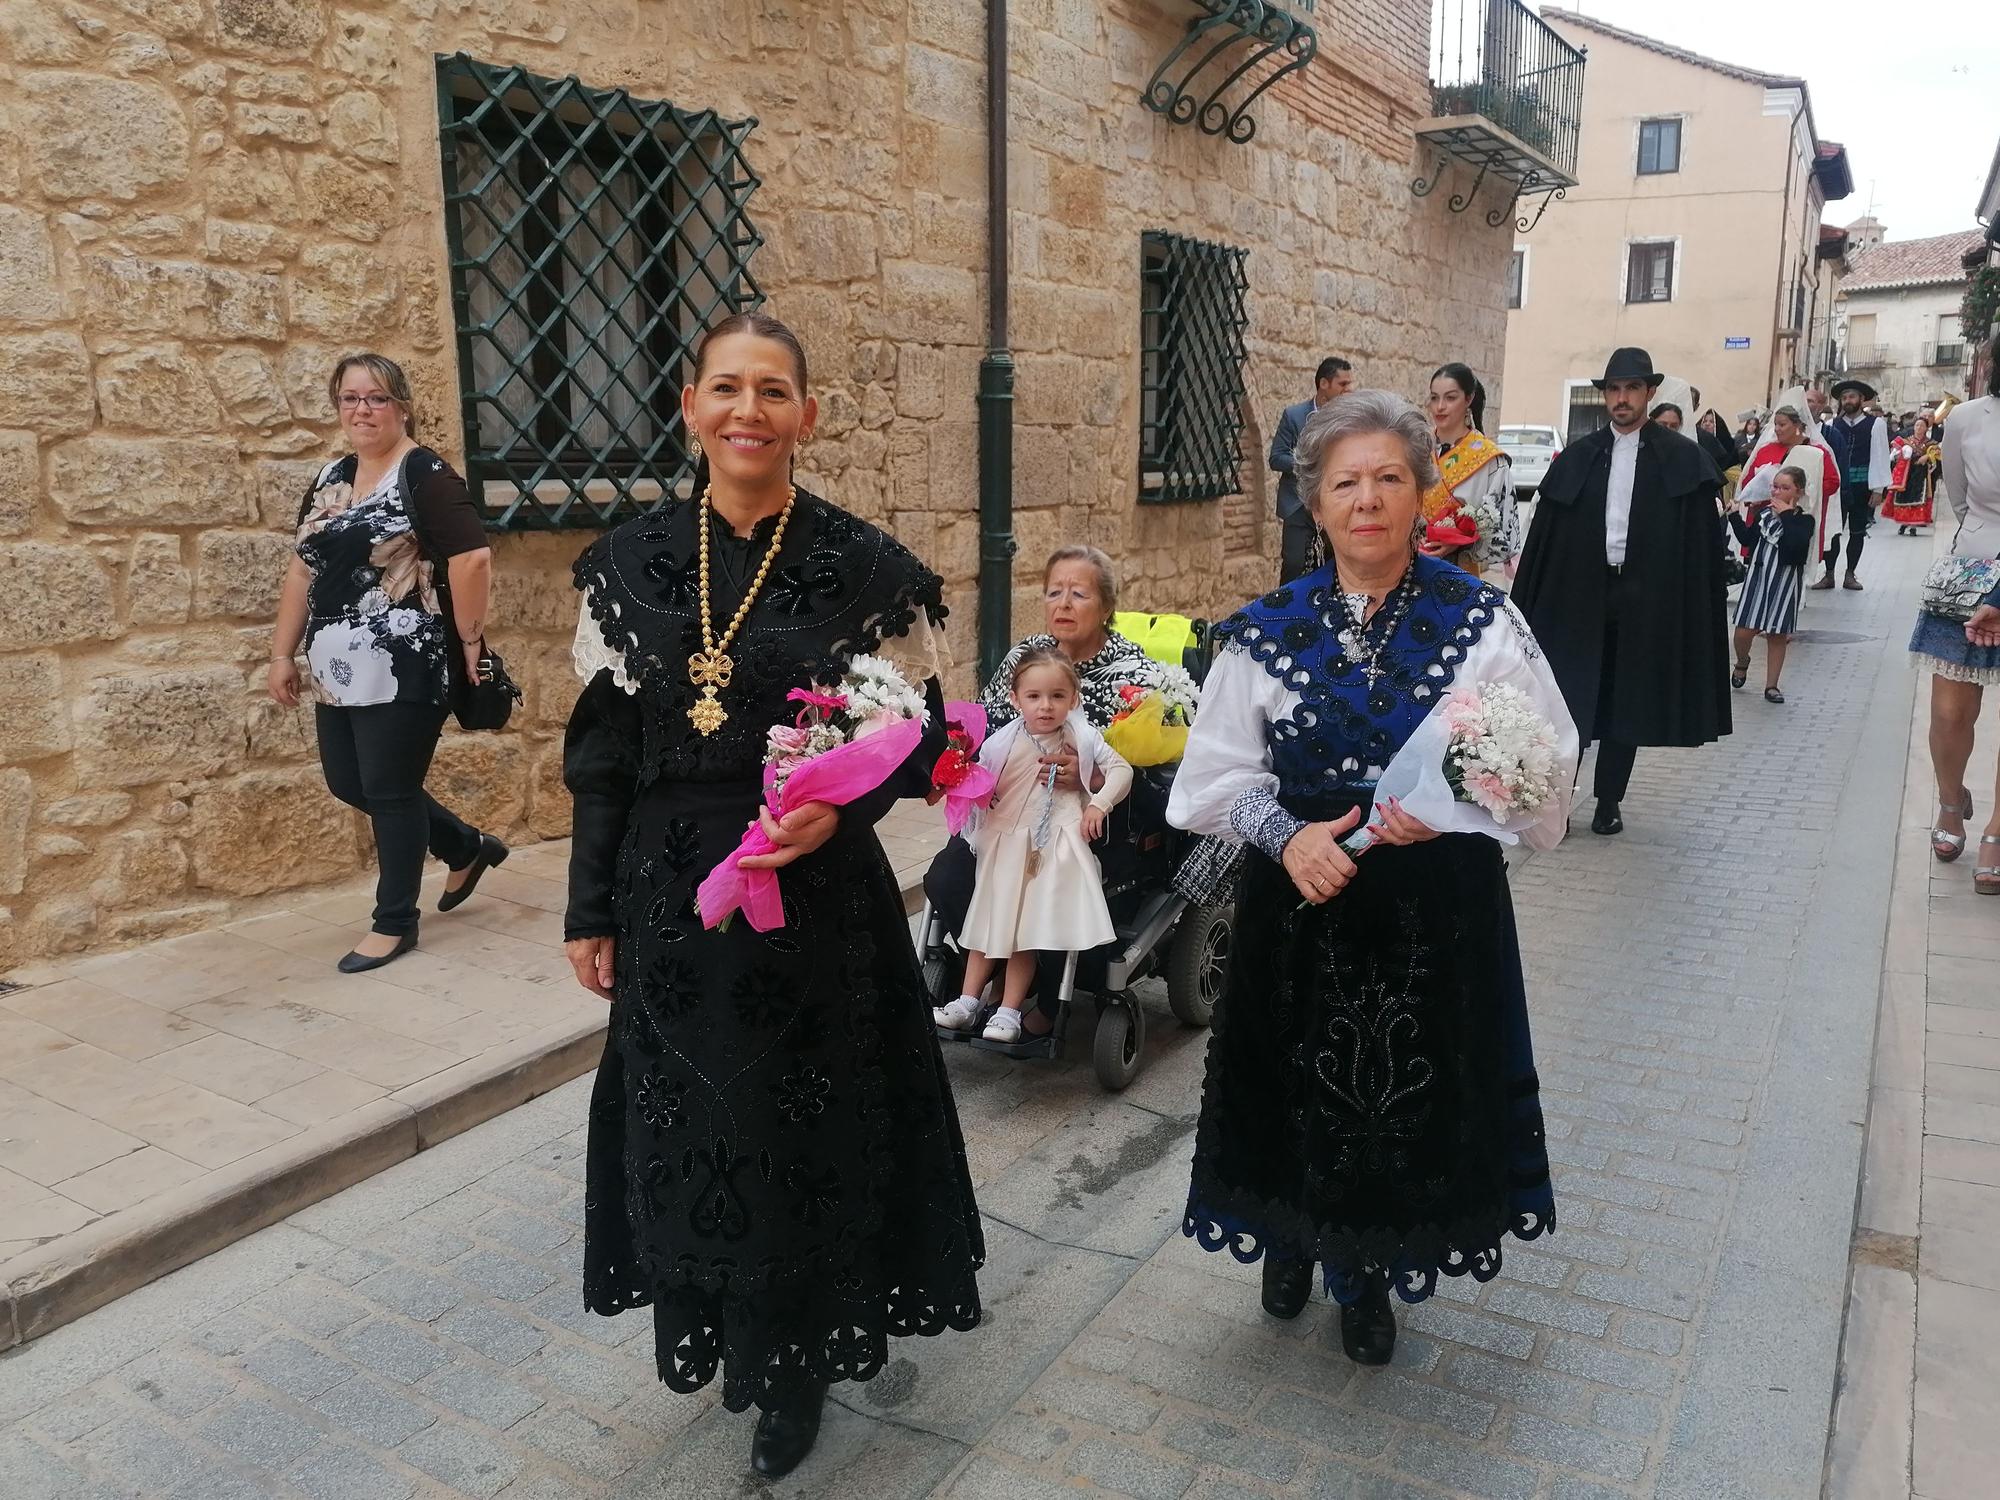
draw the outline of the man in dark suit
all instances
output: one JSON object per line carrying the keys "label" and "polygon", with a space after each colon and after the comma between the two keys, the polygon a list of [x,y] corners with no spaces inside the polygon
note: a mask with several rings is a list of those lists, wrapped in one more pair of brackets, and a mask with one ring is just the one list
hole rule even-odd
{"label": "man in dark suit", "polygon": [[1277,513],[1283,527],[1280,583],[1288,582],[1311,570],[1312,543],[1315,526],[1310,510],[1299,493],[1294,475],[1293,449],[1304,424],[1318,408],[1351,390],[1355,384],[1351,362],[1337,357],[1324,358],[1316,372],[1315,397],[1284,408],[1268,454],[1270,467],[1280,475],[1277,496]]}
{"label": "man in dark suit", "polygon": [[1600,381],[1612,425],[1569,444],[1547,471],[1512,593],[1545,653],[1581,735],[1598,742],[1592,831],[1608,835],[1623,831],[1621,808],[1639,745],[1695,746],[1731,732],[1722,527],[1716,504],[1722,481],[1713,460],[1692,440],[1646,419],[1652,393],[1662,381],[1645,350],[1625,347],[1614,352]]}

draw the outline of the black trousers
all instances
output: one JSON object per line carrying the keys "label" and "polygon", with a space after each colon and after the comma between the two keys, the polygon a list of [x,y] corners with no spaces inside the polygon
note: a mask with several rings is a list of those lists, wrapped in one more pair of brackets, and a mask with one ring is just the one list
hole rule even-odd
{"label": "black trousers", "polygon": [[[1867,534],[1875,517],[1875,511],[1870,502],[1869,492],[1863,491],[1853,497],[1843,492],[1840,502],[1846,542],[1847,572],[1851,574],[1857,570]],[[1833,572],[1839,561],[1842,549],[1842,536],[1835,536],[1823,556],[1824,567],[1829,575]]]}
{"label": "black trousers", "polygon": [[1623,574],[1613,570],[1608,579],[1605,622],[1595,722],[1591,738],[1599,742],[1592,792],[1601,801],[1618,802],[1624,800],[1636,757],[1637,744],[1616,739],[1604,732],[1612,718],[1615,701],[1618,630],[1626,592]]}
{"label": "black trousers", "polygon": [[1279,581],[1282,585],[1302,576],[1313,569],[1313,542],[1317,527],[1310,510],[1302,507],[1299,511],[1282,520],[1281,576]]}
{"label": "black trousers", "polygon": [[336,798],[369,814],[377,847],[379,873],[372,927],[375,932],[400,936],[417,930],[421,876],[426,850],[454,869],[470,864],[480,851],[481,834],[424,792],[423,784],[441,732],[446,709],[416,702],[355,707],[317,706],[315,715],[320,758],[327,785]]}

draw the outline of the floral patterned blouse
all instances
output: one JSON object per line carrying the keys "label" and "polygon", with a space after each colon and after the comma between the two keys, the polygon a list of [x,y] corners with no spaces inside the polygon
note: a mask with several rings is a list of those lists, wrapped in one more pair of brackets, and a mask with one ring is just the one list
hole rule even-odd
{"label": "floral patterned blouse", "polygon": [[[1137,643],[1110,629],[1103,647],[1092,657],[1077,665],[1082,684],[1081,706],[1092,726],[1102,729],[1126,706],[1117,690],[1128,684],[1151,689],[1165,682],[1159,666]],[[1023,655],[1031,650],[1057,648],[1053,635],[1037,634],[1018,642],[1005,657],[984,690],[983,701],[989,715],[989,726],[996,729],[1018,716],[1010,697],[1014,670]]]}
{"label": "floral patterned blouse", "polygon": [[[444,559],[489,545],[481,517],[463,480],[435,453],[419,446],[364,497],[353,494],[357,457],[351,453],[326,465],[305,498],[299,515],[296,549],[311,571],[305,640],[309,698],[320,704],[352,708],[394,702],[447,703],[449,650],[456,638],[447,616],[448,600],[434,569]],[[402,493],[406,475],[414,496]]]}

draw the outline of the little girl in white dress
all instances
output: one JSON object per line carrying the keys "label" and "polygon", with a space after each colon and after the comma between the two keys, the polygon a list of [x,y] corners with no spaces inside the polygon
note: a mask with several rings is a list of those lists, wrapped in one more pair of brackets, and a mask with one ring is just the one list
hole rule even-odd
{"label": "little girl in white dress", "polygon": [[[976,887],[958,940],[967,953],[964,994],[932,1012],[937,1024],[957,1031],[971,1028],[981,1011],[980,997],[997,963],[1005,963],[1002,1002],[982,1032],[986,1041],[1015,1042],[1022,1036],[1022,1009],[1034,976],[1037,952],[1084,951],[1110,941],[1116,935],[1103,894],[1100,867],[1089,846],[1103,831],[1108,813],[1129,792],[1133,771],[1079,711],[1080,683],[1075,665],[1055,649],[1026,652],[1015,667],[1010,697],[1020,717],[985,740],[978,759],[998,780],[991,808],[981,813],[971,836],[977,864]],[[1100,772],[1103,782],[1095,794],[1054,788],[1045,759],[1066,748],[1074,750],[1084,787]]]}

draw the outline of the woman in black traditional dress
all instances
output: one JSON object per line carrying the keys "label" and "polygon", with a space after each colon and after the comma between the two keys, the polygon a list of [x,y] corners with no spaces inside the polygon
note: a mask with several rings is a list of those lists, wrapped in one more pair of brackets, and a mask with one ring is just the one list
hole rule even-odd
{"label": "woman in black traditional dress", "polygon": [[1388,392],[1356,392],[1320,409],[1295,446],[1296,473],[1334,561],[1252,604],[1216,629],[1222,643],[1168,810],[1175,825],[1249,844],[1227,991],[1216,1012],[1184,1232],[1263,1267],[1264,1308],[1286,1319],[1303,1310],[1316,1262],[1339,1303],[1344,1350],[1359,1363],[1386,1363],[1396,1340],[1389,1288],[1411,1303],[1434,1292],[1439,1272],[1487,1280],[1499,1271],[1503,1234],[1532,1239],[1553,1225],[1553,1208],[1517,944],[1500,845],[1482,834],[1436,834],[1405,813],[1388,814],[1383,846],[1351,859],[1336,841],[1362,819],[1383,767],[1453,686],[1513,684],[1557,731],[1559,794],[1523,841],[1543,849],[1561,840],[1579,745],[1556,682],[1525,624],[1499,591],[1420,551],[1422,495],[1438,480],[1430,429],[1419,412]]}
{"label": "woman in black traditional dress", "polygon": [[[694,497],[627,523],[587,548],[575,568],[585,599],[574,655],[587,684],[567,728],[564,775],[576,803],[565,948],[581,983],[612,1002],[609,1034],[592,1101],[586,1208],[585,1302],[600,1314],[653,1306],[660,1377],[672,1390],[694,1392],[722,1372],[726,1408],[761,1407],[752,1466],[773,1478],[797,1465],[813,1444],[828,1383],[872,1378],[884,1364],[888,1336],[971,1329],[981,1318],[974,1274],[985,1254],[958,1125],[894,877],[871,827],[899,795],[921,795],[943,743],[941,581],[891,537],[790,484],[793,453],[817,418],[798,339],[775,319],[749,313],[727,319],[704,338],[682,412],[702,455]],[[793,717],[788,691],[838,681],[847,658],[866,651],[893,660],[930,700],[927,737],[889,786],[854,805],[809,804],[774,823],[760,798],[765,731]],[[785,924],[762,934],[742,920],[710,932],[695,911],[695,888],[760,816],[778,849],[757,863],[781,870]]]}

